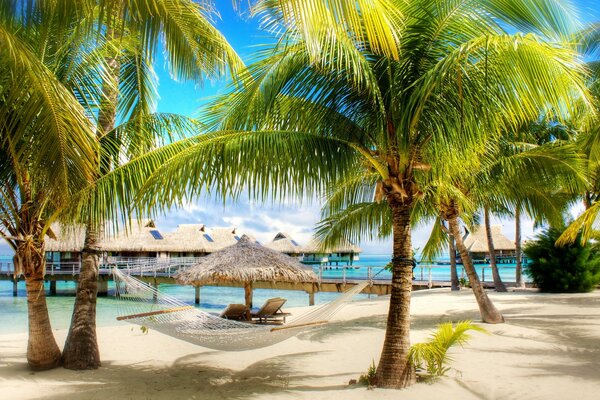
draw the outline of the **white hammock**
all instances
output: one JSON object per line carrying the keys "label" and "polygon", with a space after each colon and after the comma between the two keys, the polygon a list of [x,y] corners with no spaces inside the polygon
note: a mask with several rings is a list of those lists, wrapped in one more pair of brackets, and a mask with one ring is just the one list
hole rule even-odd
{"label": "white hammock", "polygon": [[355,295],[361,292],[370,282],[366,281],[356,285],[329,303],[316,307],[287,324],[278,326],[259,325],[225,319],[200,310],[164,293],[114,267],[113,272],[117,295],[121,301],[119,303],[122,313],[117,319],[146,327],[187,342],[211,349],[228,351],[247,350],[266,347],[287,339],[305,330],[324,324]]}

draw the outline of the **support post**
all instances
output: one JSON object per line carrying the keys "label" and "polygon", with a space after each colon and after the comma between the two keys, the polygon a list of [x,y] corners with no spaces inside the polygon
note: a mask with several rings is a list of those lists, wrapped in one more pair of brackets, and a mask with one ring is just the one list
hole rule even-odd
{"label": "support post", "polygon": [[101,296],[102,297],[107,296],[108,292],[108,281],[104,280],[102,280],[98,282],[98,287],[97,296]]}
{"label": "support post", "polygon": [[158,298],[157,297],[157,293],[159,284],[155,280],[153,284],[151,285],[154,287],[155,291],[153,293],[153,301],[156,302],[157,302]]}
{"label": "support post", "polygon": [[56,286],[57,282],[54,280],[53,280],[49,282],[50,284],[49,292],[50,296],[55,296],[56,294]]}
{"label": "support post", "polygon": [[309,292],[308,291],[309,299],[309,306],[314,306],[315,304],[315,295],[313,291]]}
{"label": "support post", "polygon": [[18,278],[15,274],[15,276],[13,276],[13,297],[17,297],[18,295]]}
{"label": "support post", "polygon": [[200,304],[200,286],[195,286],[195,304],[198,305]]}
{"label": "support post", "polygon": [[246,314],[247,320],[251,320],[251,316],[252,300],[253,294],[252,283],[250,282],[246,282],[244,286],[245,296],[245,303],[248,307],[247,316]]}

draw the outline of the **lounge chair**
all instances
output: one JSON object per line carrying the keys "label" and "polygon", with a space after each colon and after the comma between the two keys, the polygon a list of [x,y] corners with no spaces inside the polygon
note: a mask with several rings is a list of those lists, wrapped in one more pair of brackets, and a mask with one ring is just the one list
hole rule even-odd
{"label": "lounge chair", "polygon": [[247,320],[247,313],[249,309],[247,305],[241,304],[229,304],[220,314],[219,316],[226,319],[235,320]]}
{"label": "lounge chair", "polygon": [[272,323],[278,324],[285,323],[287,315],[288,316],[292,314],[288,313],[284,313],[281,309],[287,300],[283,298],[271,298],[266,301],[261,308],[256,311],[253,311],[251,314],[253,322],[261,324]]}

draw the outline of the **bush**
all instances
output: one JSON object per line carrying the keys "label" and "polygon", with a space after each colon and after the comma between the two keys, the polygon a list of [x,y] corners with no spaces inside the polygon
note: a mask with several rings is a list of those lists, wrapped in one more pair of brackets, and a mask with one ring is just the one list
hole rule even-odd
{"label": "bush", "polygon": [[358,383],[359,383],[366,386],[373,386],[375,382],[376,368],[374,360],[373,360],[366,373],[367,374],[362,374],[359,378]]}
{"label": "bush", "polygon": [[458,345],[462,346],[470,339],[470,335],[466,332],[472,330],[484,333],[488,333],[485,329],[467,320],[458,322],[454,325],[450,322],[439,324],[436,331],[432,334],[427,342],[414,344],[410,349],[409,354],[409,360],[417,371],[426,371],[430,378],[442,376],[449,370],[448,363],[453,360],[448,354],[448,350],[453,346]]}
{"label": "bush", "polygon": [[556,228],[549,228],[537,236],[536,240],[528,243],[524,248],[524,252],[530,260],[527,266],[527,273],[542,292],[565,293],[571,293],[588,292],[594,289],[600,282],[600,252],[597,244],[590,244],[582,245],[579,237],[573,244],[562,247],[558,247],[554,244],[563,231]]}

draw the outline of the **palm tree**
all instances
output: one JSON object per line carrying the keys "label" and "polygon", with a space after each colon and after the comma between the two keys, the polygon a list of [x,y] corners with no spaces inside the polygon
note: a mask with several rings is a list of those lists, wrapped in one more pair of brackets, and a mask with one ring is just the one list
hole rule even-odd
{"label": "palm tree", "polygon": [[486,235],[488,244],[488,250],[490,257],[490,265],[492,272],[495,290],[499,292],[506,292],[507,290],[504,284],[501,279],[497,265],[494,245],[492,232],[490,218],[490,211],[488,206],[484,206],[484,223],[486,231]]}
{"label": "palm tree", "polygon": [[[97,157],[96,178],[104,175],[121,164],[123,152],[130,158],[146,152],[157,145],[161,134],[194,127],[178,116],[153,114],[157,97],[155,80],[152,66],[160,48],[158,44],[162,36],[162,47],[166,50],[171,73],[174,77],[202,82],[205,76],[222,76],[228,68],[234,74],[243,64],[222,35],[214,28],[209,19],[215,11],[209,3],[195,3],[190,0],[178,0],[142,2],[125,0],[114,4],[106,3],[96,22],[102,28],[103,40],[113,44],[112,52],[105,55],[108,73],[102,83],[103,98],[97,113],[97,137],[106,155]],[[84,196],[78,200],[97,205],[98,209],[74,207],[85,216],[81,220],[86,226],[86,235],[82,256],[82,264],[71,325],[63,353],[63,365],[70,369],[94,369],[100,365],[100,360],[95,329],[95,311],[99,260],[97,243],[103,232],[104,222],[110,211],[103,208],[100,202],[92,202]],[[120,127],[115,127],[116,120],[125,121]],[[115,150],[114,141],[120,142]]]}
{"label": "palm tree", "polygon": [[[522,8],[522,1],[499,5],[494,2],[387,2],[378,18],[392,28],[393,52],[370,42],[355,3],[343,9],[361,20],[359,24],[344,24],[344,14],[334,6],[317,1],[257,2],[265,25],[281,33],[279,43],[265,53],[240,79],[240,90],[222,98],[207,111],[206,123],[214,132],[171,145],[129,165],[134,170],[148,168],[148,162],[164,163],[141,188],[140,205],[180,203],[207,190],[225,196],[238,196],[243,192],[262,200],[310,196],[337,182],[347,182],[357,174],[356,184],[350,184],[335,207],[356,203],[366,196],[379,199],[370,208],[388,208],[393,239],[393,286],[384,345],[377,372],[377,385],[384,387],[404,387],[414,382],[414,371],[407,364],[410,322],[409,313],[412,282],[412,257],[411,232],[412,214],[423,196],[422,182],[431,174],[442,176],[451,169],[460,169],[467,152],[503,129],[533,118],[541,105],[554,104],[561,110],[575,92],[584,92],[573,51],[544,41],[540,35],[549,35],[570,23],[552,4],[533,1]],[[526,35],[507,35],[501,26],[511,26],[533,31]],[[134,187],[141,186],[125,168],[118,175]],[[357,238],[366,227],[342,235]],[[488,109],[487,119],[481,112]]]}
{"label": "palm tree", "polygon": [[[0,234],[13,249],[16,271],[25,277],[28,301],[29,329],[27,359],[30,367],[35,370],[50,369],[60,364],[60,352],[52,332],[44,292],[45,257],[44,250],[44,237],[53,235],[50,225],[57,217],[57,213],[77,190],[84,187],[91,177],[96,144],[93,138],[93,127],[74,93],[81,99],[88,98],[96,93],[90,77],[103,75],[101,70],[86,66],[94,57],[82,51],[77,58],[68,51],[79,44],[73,30],[53,29],[50,21],[59,19],[59,11],[48,3],[44,18],[28,18],[27,9],[5,1],[0,7],[0,139],[1,176],[0,187]],[[46,33],[54,35],[55,41],[43,41]]]}
{"label": "palm tree", "polygon": [[600,178],[600,159],[599,155],[600,137],[600,119],[597,114],[600,109],[600,23],[596,22],[582,31],[580,37],[581,47],[580,51],[592,60],[587,65],[590,71],[588,86],[594,98],[593,109],[583,108],[580,113],[573,116],[573,120],[576,124],[578,133],[577,140],[588,159],[588,178],[589,184],[586,190],[582,192],[583,202],[585,208],[584,212],[569,225],[556,243],[560,245],[565,245],[574,241],[581,235],[581,240],[586,243],[593,235],[594,230],[598,228],[598,217],[600,213]]}

